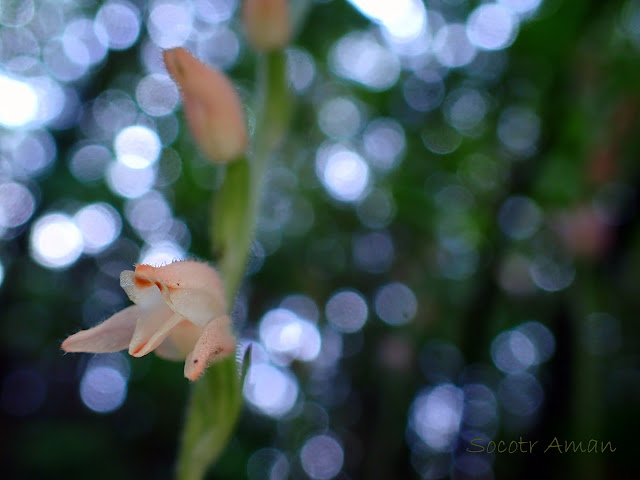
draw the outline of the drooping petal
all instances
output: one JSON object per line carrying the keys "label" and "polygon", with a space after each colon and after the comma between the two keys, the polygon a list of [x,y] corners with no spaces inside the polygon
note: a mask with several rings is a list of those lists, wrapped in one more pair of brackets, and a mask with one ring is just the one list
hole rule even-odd
{"label": "drooping petal", "polygon": [[171,330],[169,335],[154,351],[159,357],[171,360],[184,360],[189,353],[193,350],[203,330],[204,329],[186,320],[183,320]]}
{"label": "drooping petal", "polygon": [[248,147],[248,142],[242,105],[239,95],[225,74],[202,63],[182,47],[164,51],[164,61],[168,71],[180,88],[184,102],[184,109],[188,124],[199,146],[213,162],[227,162],[237,159],[245,153]]}
{"label": "drooping petal", "polygon": [[206,326],[196,344],[194,350],[186,357],[184,373],[185,377],[192,381],[196,380],[207,366],[212,363],[234,353],[236,345],[236,340],[231,331],[231,321],[228,314],[213,320]]}
{"label": "drooping petal", "polygon": [[81,352],[100,353],[115,352],[126,349],[130,343],[136,327],[136,322],[140,312],[135,304],[117,313],[102,323],[90,329],[79,332],[67,338],[62,344],[61,348],[67,352]]}
{"label": "drooping petal", "polygon": [[140,310],[140,317],[138,321],[129,346],[129,354],[135,357],[140,357],[149,353],[162,343],[173,328],[185,319],[165,306],[164,308],[151,309],[147,310]]}

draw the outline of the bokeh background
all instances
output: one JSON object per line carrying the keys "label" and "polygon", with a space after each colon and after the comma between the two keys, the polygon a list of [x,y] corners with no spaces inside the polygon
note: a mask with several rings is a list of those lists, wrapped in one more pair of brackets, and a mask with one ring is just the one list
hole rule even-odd
{"label": "bokeh background", "polygon": [[[296,105],[291,131],[267,174],[264,199],[246,278],[233,311],[243,348],[252,343],[252,365],[244,385],[245,406],[233,440],[208,478],[264,480],[302,479],[633,478],[638,469],[640,370],[638,315],[640,307],[640,237],[638,207],[640,164],[640,1],[582,0],[332,0],[311,2],[307,19],[287,53],[289,78]],[[240,90],[252,123],[256,57],[243,39],[236,0],[0,1],[0,457],[2,478],[171,478],[188,389],[181,365],[149,356],[62,354],[59,347],[65,336],[98,323],[130,303],[118,283],[119,272],[138,262],[159,263],[187,257],[209,259],[208,223],[212,193],[220,186],[221,173],[200,156],[185,126],[178,92],[161,63],[161,49],[181,45],[229,74]],[[615,452],[513,454],[469,454],[470,439],[515,441],[521,438],[547,444],[552,440],[612,442]]]}

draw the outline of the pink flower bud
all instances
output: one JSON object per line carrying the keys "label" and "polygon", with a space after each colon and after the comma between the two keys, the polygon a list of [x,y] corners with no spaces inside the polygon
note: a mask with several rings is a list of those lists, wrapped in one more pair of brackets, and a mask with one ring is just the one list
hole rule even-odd
{"label": "pink flower bud", "polygon": [[246,34],[249,42],[255,49],[262,51],[268,51],[281,49],[288,44],[291,34],[290,14],[289,9],[288,0],[244,0],[242,12],[242,16]]}
{"label": "pink flower bud", "polygon": [[183,99],[185,115],[190,129],[202,151],[214,162],[227,162],[237,159],[245,153],[248,147],[248,141],[241,100],[237,92],[228,78],[221,72],[202,63],[182,47],[164,51],[164,61],[168,71],[180,88]]}
{"label": "pink flower bud", "polygon": [[558,214],[553,220],[552,226],[558,232],[566,247],[569,251],[584,258],[591,258],[595,259],[602,255],[610,245],[612,239],[610,226],[606,225],[593,208],[589,206],[580,205],[568,210],[566,210]]}

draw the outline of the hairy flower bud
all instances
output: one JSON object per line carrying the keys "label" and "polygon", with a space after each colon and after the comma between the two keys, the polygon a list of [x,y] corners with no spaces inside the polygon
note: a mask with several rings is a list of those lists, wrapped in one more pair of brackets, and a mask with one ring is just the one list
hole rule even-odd
{"label": "hairy flower bud", "polygon": [[291,34],[291,29],[290,14],[288,0],[244,0],[243,4],[242,15],[245,30],[249,43],[256,49],[262,51],[268,51],[281,49],[288,44]]}
{"label": "hairy flower bud", "polygon": [[164,51],[164,61],[168,71],[180,88],[183,100],[185,114],[189,127],[199,146],[212,162],[227,162],[237,159],[245,153],[248,147],[248,141],[242,105],[239,95],[226,75],[221,72],[202,63],[182,47]]}

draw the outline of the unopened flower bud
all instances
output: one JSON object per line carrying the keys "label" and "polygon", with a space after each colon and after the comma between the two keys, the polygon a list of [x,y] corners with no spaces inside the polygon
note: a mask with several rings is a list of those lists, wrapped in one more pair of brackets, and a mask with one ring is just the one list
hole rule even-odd
{"label": "unopened flower bud", "polygon": [[255,49],[262,51],[268,51],[281,49],[288,44],[291,34],[290,14],[288,0],[244,0],[242,14],[245,31],[249,42]]}
{"label": "unopened flower bud", "polygon": [[237,159],[245,153],[248,147],[248,141],[241,100],[231,82],[225,74],[202,63],[182,47],[164,51],[164,61],[168,71],[179,87],[182,95],[185,115],[190,129],[199,146],[209,159],[215,162],[227,162]]}

